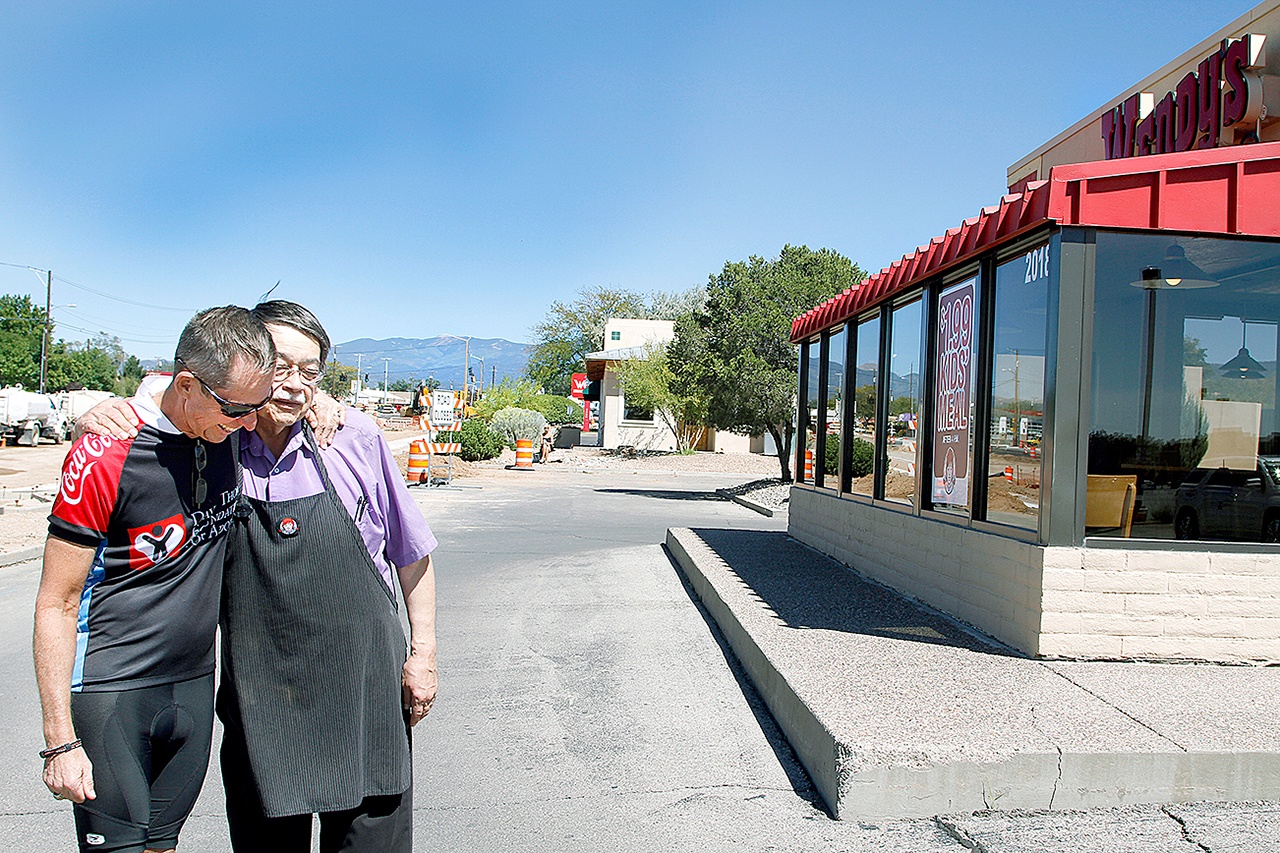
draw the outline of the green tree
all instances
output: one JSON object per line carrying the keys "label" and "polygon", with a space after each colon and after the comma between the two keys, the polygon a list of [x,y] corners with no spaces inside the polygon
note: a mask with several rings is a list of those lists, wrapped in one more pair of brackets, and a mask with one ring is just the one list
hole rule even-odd
{"label": "green tree", "polygon": [[674,319],[700,305],[703,298],[701,288],[685,292],[655,292],[648,295],[633,291],[600,287],[582,289],[577,299],[569,303],[553,302],[543,319],[532,328],[534,340],[525,372],[527,378],[553,394],[568,395],[571,389],[572,374],[584,370],[586,354],[606,348],[603,338],[605,326],[610,318]]}
{"label": "green tree", "polygon": [[41,345],[41,335],[44,328],[44,308],[32,304],[30,296],[2,295],[0,299],[0,385],[8,386],[20,384],[29,389],[38,388]]}
{"label": "green tree", "polygon": [[129,355],[121,367],[120,374],[124,378],[140,380],[145,377],[145,373],[138,358],[133,355]]}
{"label": "green tree", "polygon": [[745,261],[727,262],[720,273],[709,278],[705,307],[693,316],[706,340],[680,343],[688,351],[689,367],[709,395],[708,423],[718,429],[753,434],[769,433],[775,441],[783,480],[791,480],[790,459],[794,430],[798,361],[798,348],[790,342],[791,323],[796,316],[866,278],[866,273],[836,251],[786,245],[774,261],[754,256]]}
{"label": "green tree", "polygon": [[114,391],[117,374],[117,368],[110,353],[104,349],[90,344],[74,345],[60,340],[51,347],[48,356],[46,387],[52,390],[63,389],[76,384],[92,390]]}
{"label": "green tree", "polygon": [[582,422],[582,405],[571,398],[554,394],[543,393],[542,389],[532,381],[526,378],[514,379],[505,376],[498,385],[489,386],[474,406],[477,417],[489,422],[499,410],[510,408],[518,408],[536,411],[543,415],[547,422],[558,424]]}
{"label": "green tree", "polygon": [[320,382],[320,388],[332,396],[339,399],[347,397],[351,392],[351,384],[357,377],[356,367],[332,361],[327,365]]}
{"label": "green tree", "polygon": [[1207,350],[1201,345],[1200,339],[1188,336],[1184,336],[1184,360],[1183,364],[1187,366],[1208,366]]}
{"label": "green tree", "polygon": [[691,453],[704,434],[708,415],[709,398],[705,390],[695,384],[691,385],[681,382],[666,345],[653,344],[646,346],[643,356],[629,358],[617,363],[617,372],[627,404],[651,409],[675,436],[678,452]]}

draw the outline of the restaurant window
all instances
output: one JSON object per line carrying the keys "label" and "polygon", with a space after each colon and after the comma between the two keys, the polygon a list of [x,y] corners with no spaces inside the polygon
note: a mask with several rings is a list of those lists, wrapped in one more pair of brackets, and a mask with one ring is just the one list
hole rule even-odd
{"label": "restaurant window", "polygon": [[823,477],[821,481],[822,485],[834,489],[838,488],[839,478],[838,474],[841,432],[841,405],[844,371],[843,367],[846,332],[841,326],[837,331],[830,334],[828,340],[827,380],[826,403],[823,426],[825,437],[822,465]]}
{"label": "restaurant window", "polygon": [[627,402],[624,395],[622,399],[623,417],[623,421],[651,424],[654,422],[654,410],[650,407],[645,407],[631,404]]}
{"label": "restaurant window", "polygon": [[1280,244],[1239,239],[1099,232],[1097,238],[1086,522],[1086,535],[1274,542],[1280,539],[1280,426],[1277,422],[1280,348]]}
{"label": "restaurant window", "polygon": [[940,292],[937,311],[935,366],[932,389],[933,401],[933,419],[931,485],[931,499],[934,510],[968,516],[972,491],[974,424],[974,371],[976,367],[978,280],[976,276],[946,288]]}
{"label": "restaurant window", "polygon": [[910,504],[914,503],[918,479],[916,467],[919,419],[923,404],[922,369],[923,362],[922,325],[923,301],[917,300],[894,309],[891,315],[890,337],[889,394],[887,425],[887,467],[884,498],[889,501]]}
{"label": "restaurant window", "polygon": [[819,399],[820,377],[820,341],[814,340],[805,346],[808,367],[805,391],[804,408],[806,415],[803,439],[804,445],[802,469],[798,474],[799,481],[811,483],[815,482],[816,464],[816,440],[820,414],[817,409]]}
{"label": "restaurant window", "polygon": [[986,520],[1034,530],[1038,530],[1042,473],[1042,437],[1044,421],[1044,391],[1049,292],[1049,244],[1042,245],[998,266],[995,275],[991,413],[988,434],[988,486]]}
{"label": "restaurant window", "polygon": [[881,322],[878,316],[860,323],[856,326],[856,356],[852,374],[852,417],[854,426],[849,455],[851,470],[851,493],[873,496],[875,478],[874,474],[878,403],[878,394]]}

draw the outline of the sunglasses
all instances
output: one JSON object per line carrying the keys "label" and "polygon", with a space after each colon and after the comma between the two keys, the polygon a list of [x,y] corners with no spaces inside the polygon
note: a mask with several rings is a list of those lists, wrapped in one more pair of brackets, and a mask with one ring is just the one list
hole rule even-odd
{"label": "sunglasses", "polygon": [[258,411],[271,401],[274,390],[263,400],[256,404],[236,403],[222,397],[202,379],[188,368],[180,360],[176,363],[182,364],[183,368],[195,378],[209,395],[218,403],[221,413],[228,418],[239,419]]}
{"label": "sunglasses", "polygon": [[194,505],[197,509],[202,506],[207,497],[207,483],[203,477],[203,471],[207,464],[207,456],[203,442],[197,441],[194,448],[194,479],[192,491]]}

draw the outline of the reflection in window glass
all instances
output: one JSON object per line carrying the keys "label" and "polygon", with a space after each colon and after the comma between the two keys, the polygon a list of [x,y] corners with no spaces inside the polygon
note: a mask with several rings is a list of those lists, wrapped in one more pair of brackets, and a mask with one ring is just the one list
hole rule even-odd
{"label": "reflection in window glass", "polygon": [[877,317],[858,324],[856,334],[856,353],[851,404],[853,408],[854,433],[851,439],[851,492],[871,496],[874,489],[874,474],[880,334],[881,320]]}
{"label": "reflection in window glass", "polygon": [[934,509],[967,515],[970,503],[973,448],[974,383],[973,371],[976,366],[978,281],[976,277],[947,288],[940,294],[938,307],[936,364],[933,389],[934,419],[931,480]]}
{"label": "reflection in window glass", "polygon": [[1276,407],[1280,353],[1280,244],[1236,239],[1103,233],[1098,233],[1093,344],[1086,534],[1096,536],[1130,536],[1251,541],[1280,538],[1280,485],[1275,474],[1280,455],[1280,431]]}
{"label": "reflection in window glass", "polygon": [[806,345],[808,361],[808,380],[803,404],[807,413],[805,428],[803,462],[802,470],[797,473],[797,479],[803,482],[813,483],[815,474],[816,432],[819,424],[817,407],[819,398],[820,366],[820,341],[814,341]]}
{"label": "reflection in window glass", "polygon": [[1049,283],[1049,246],[1045,244],[999,266],[996,271],[991,420],[989,434],[987,520],[1034,530],[1038,529],[1042,457],[1040,451],[1044,417],[1044,389]]}
{"label": "reflection in window glass", "polygon": [[888,464],[884,497],[893,502],[913,503],[918,475],[915,466],[917,448],[919,415],[922,409],[923,392],[921,379],[923,360],[921,329],[923,304],[921,299],[894,309],[891,318],[891,351],[888,380],[889,384],[888,435]]}
{"label": "reflection in window glass", "polygon": [[824,476],[822,482],[825,487],[835,489],[839,486],[838,467],[841,427],[841,398],[844,372],[843,363],[845,356],[845,332],[842,327],[839,331],[830,335],[828,350],[827,395],[824,427],[826,436],[823,465]]}

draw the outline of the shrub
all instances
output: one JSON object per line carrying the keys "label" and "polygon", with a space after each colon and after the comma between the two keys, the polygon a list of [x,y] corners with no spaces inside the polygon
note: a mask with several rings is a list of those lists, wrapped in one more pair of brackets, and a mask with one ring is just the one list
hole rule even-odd
{"label": "shrub", "polygon": [[[460,457],[464,460],[470,462],[492,459],[500,454],[504,446],[503,438],[495,433],[480,419],[473,418],[464,421],[460,430],[454,434],[461,445]],[[441,434],[442,440],[448,434]]]}
{"label": "shrub", "polygon": [[839,460],[839,450],[840,444],[838,435],[827,434],[826,438],[824,455],[823,470],[826,475],[833,475],[837,472]]}
{"label": "shrub", "polygon": [[495,413],[489,424],[489,428],[513,446],[518,438],[538,441],[547,422],[541,413],[527,409],[508,407]]}
{"label": "shrub", "polygon": [[[540,387],[528,380],[504,378],[501,383],[487,387],[474,408],[477,416],[488,421],[500,410],[511,407],[523,408],[541,413],[549,423],[556,424],[580,423],[582,419],[582,405],[571,398],[543,393]],[[566,406],[571,410],[566,413]]]}
{"label": "shrub", "polygon": [[855,438],[852,445],[851,462],[851,476],[855,479],[871,474],[874,469],[874,445],[866,440]]}
{"label": "shrub", "polygon": [[548,423],[555,425],[572,424],[581,424],[583,417],[583,406],[572,398],[547,394],[543,394],[525,402],[527,407],[542,414]]}

